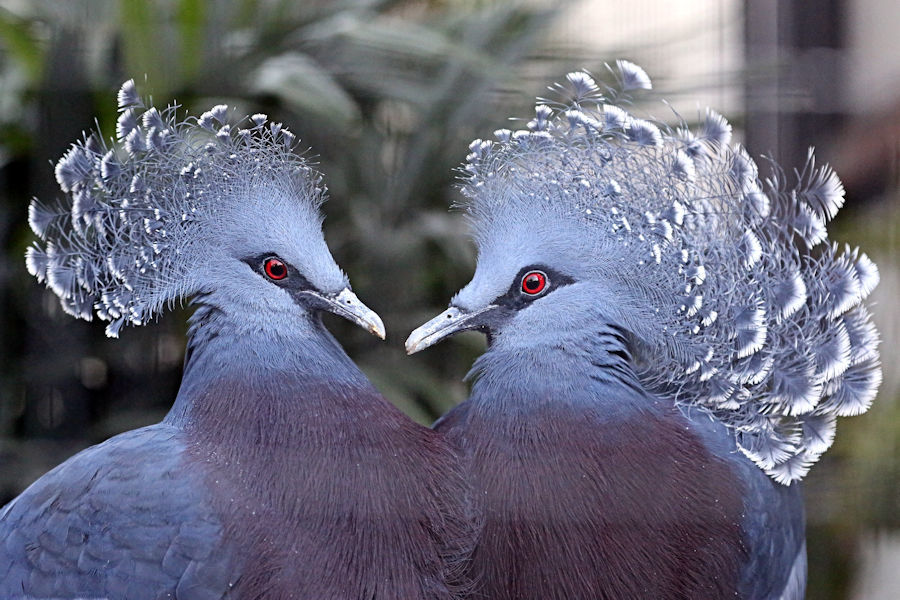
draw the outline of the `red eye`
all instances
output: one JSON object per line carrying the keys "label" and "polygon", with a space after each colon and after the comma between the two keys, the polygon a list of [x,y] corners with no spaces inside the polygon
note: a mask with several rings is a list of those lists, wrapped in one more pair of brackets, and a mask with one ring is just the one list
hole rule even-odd
{"label": "red eye", "polygon": [[264,269],[267,276],[273,280],[283,280],[288,274],[288,270],[286,264],[277,258],[268,258],[264,264]]}
{"label": "red eye", "polygon": [[547,282],[547,277],[542,271],[531,271],[524,276],[521,284],[521,288],[524,293],[531,295],[536,295],[542,292],[546,288]]}

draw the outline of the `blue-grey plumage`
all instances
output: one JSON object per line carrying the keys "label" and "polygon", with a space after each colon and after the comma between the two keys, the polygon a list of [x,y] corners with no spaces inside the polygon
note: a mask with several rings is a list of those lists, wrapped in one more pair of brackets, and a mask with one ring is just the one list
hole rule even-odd
{"label": "blue-grey plumage", "polygon": [[157,425],[123,434],[84,451],[48,473],[3,509],[0,520],[4,540],[0,555],[0,589],[4,598],[70,598],[75,597],[158,598],[160,591],[169,591],[172,598],[221,598],[236,581],[236,553],[222,551],[224,525],[220,517],[204,508],[211,504],[208,491],[195,484],[204,472],[183,460],[189,440],[172,426]]}
{"label": "blue-grey plumage", "polygon": [[[465,448],[474,497],[481,499],[485,522],[469,571],[486,598],[647,597],[686,598],[800,598],[804,594],[806,561],[800,480],[833,440],[836,417],[866,411],[880,382],[876,334],[863,301],[879,279],[874,264],[858,251],[827,245],[826,223],[843,203],[843,187],[830,168],[815,168],[812,156],[791,190],[778,166],[764,183],[748,153],[730,143],[731,126],[718,114],[708,110],[698,132],[682,124],[676,129],[633,116],[616,103],[630,91],[651,87],[645,71],[625,60],[612,69],[619,85],[602,90],[588,73],[573,73],[557,89],[565,98],[538,104],[535,117],[523,131],[498,130],[495,141],[473,141],[465,167],[463,207],[474,228],[478,257],[474,279],[452,299],[450,308],[412,333],[406,347],[412,354],[462,329],[488,333],[488,351],[474,364],[472,396],[434,426]],[[540,569],[520,569],[524,561]]]}
{"label": "blue-grey plumage", "polygon": [[259,114],[232,128],[222,105],[195,119],[177,120],[176,109],[144,108],[130,81],[121,88],[118,143],[109,148],[94,135],[73,146],[55,169],[66,200],[58,209],[32,203],[29,220],[42,241],[27,252],[28,269],[55,292],[68,312],[89,320],[93,312],[110,323],[106,332],[115,337],[124,323],[143,324],[172,302],[189,297],[194,304],[183,380],[174,405],[162,424],[123,434],[79,454],[41,478],[0,512],[0,598],[214,599],[455,598],[463,586],[459,566],[470,538],[465,489],[453,449],[436,433],[411,421],[378,393],[321,323],[323,310],[339,314],[384,338],[382,321],[354,295],[323,240],[319,207],[326,194],[319,175],[292,150],[293,134]]}

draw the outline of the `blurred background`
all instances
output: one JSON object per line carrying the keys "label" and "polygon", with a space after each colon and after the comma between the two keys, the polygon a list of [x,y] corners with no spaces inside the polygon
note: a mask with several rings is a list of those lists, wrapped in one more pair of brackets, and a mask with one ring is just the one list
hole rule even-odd
{"label": "blurred background", "polygon": [[120,340],[105,339],[101,324],[76,321],[62,313],[52,295],[25,273],[23,254],[32,237],[26,223],[28,201],[34,196],[47,200],[58,194],[51,165],[96,120],[108,136],[114,134],[116,88],[133,76],[141,93],[163,106],[175,100],[195,115],[222,101],[243,114],[264,112],[288,125],[312,151],[330,189],[325,237],[361,298],[384,318],[389,336],[386,344],[330,317],[329,326],[384,394],[417,420],[428,424],[468,394],[463,377],[485,342],[467,334],[408,359],[402,346],[408,332],[441,310],[472,274],[474,254],[461,216],[446,209],[456,197],[455,172],[472,138],[488,136],[511,116],[530,118],[534,98],[571,70],[586,68],[603,78],[603,62],[625,57],[645,67],[655,85],[640,109],[671,124],[675,112],[691,123],[707,104],[726,114],[752,155],[773,155],[789,171],[803,165],[808,145],[815,145],[820,161],[833,163],[847,189],[847,204],[830,228],[832,239],[861,245],[880,267],[881,283],[874,295],[875,318],[883,338],[884,382],[873,409],[864,416],[840,421],[836,444],[807,478],[811,599],[896,599],[900,594],[900,369],[896,358],[900,335],[900,36],[900,7],[895,0],[822,0],[815,2],[764,0],[591,0],[575,1],[409,0],[0,0],[0,506],[40,475],[80,449],[119,432],[161,420],[175,396],[181,373],[187,308],[176,309],[148,327],[124,329]]}

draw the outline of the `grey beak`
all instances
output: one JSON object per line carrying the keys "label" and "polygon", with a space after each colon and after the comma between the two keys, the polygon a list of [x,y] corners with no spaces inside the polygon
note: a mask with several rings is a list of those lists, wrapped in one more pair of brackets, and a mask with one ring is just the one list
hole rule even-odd
{"label": "grey beak", "polygon": [[405,342],[406,352],[411,355],[428,347],[455,333],[474,328],[478,326],[475,322],[476,317],[496,306],[491,305],[474,312],[468,312],[457,307],[452,306],[413,331]]}
{"label": "grey beak", "polygon": [[335,296],[320,296],[325,302],[329,311],[343,317],[356,324],[384,340],[386,336],[385,327],[380,317],[363,303],[359,299],[349,288],[345,288]]}

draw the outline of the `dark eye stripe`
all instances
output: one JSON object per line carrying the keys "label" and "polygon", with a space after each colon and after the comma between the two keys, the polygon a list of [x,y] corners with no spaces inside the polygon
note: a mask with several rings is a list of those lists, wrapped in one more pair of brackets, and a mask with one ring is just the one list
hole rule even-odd
{"label": "dark eye stripe", "polygon": [[291,264],[272,252],[247,257],[242,260],[257,273],[271,283],[290,291],[315,290],[316,288],[310,281]]}
{"label": "dark eye stripe", "polygon": [[[560,273],[545,265],[535,264],[520,270],[507,292],[499,296],[494,300],[494,304],[513,311],[523,308],[531,302],[550,294],[561,287],[576,282],[573,278]],[[538,275],[532,280],[528,279],[533,275]]]}

